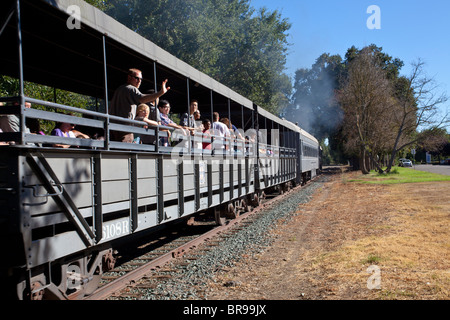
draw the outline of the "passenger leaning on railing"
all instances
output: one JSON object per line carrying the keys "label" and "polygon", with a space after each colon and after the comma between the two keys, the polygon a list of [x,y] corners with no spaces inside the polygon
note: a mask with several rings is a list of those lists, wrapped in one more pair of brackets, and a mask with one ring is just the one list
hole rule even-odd
{"label": "passenger leaning on railing", "polygon": [[[11,115],[4,115],[0,116],[0,129],[4,132],[19,132],[20,130],[20,120],[19,116],[14,114],[9,114]],[[25,107],[27,108],[31,108],[31,103],[27,102],[25,102]],[[25,128],[25,132],[30,132],[28,128]],[[14,105],[18,105],[17,101]]]}
{"label": "passenger leaning on railing", "polygon": [[208,119],[204,119],[202,125],[203,123],[203,133],[202,140],[203,140],[202,144],[202,148],[207,150],[211,150],[211,135],[210,131],[211,127],[211,121]]}
{"label": "passenger leaning on railing", "polygon": [[[200,114],[200,113],[198,109],[198,101],[194,99],[195,100],[191,100],[190,105],[190,113],[184,113],[181,118],[180,121],[180,125],[184,128],[189,130],[192,137],[195,137],[196,133],[200,134],[202,132],[202,128],[198,125],[202,123],[201,122],[199,123],[196,118],[196,113],[199,118]],[[202,149],[202,145],[201,142],[197,142],[193,140],[192,143],[192,148]],[[195,139],[197,138],[192,138]]]}
{"label": "passenger leaning on railing", "polygon": [[[1,115],[0,118],[0,132],[6,132],[4,133],[13,132],[19,132],[20,130],[20,120],[21,122],[19,115],[14,114],[10,114],[8,115]],[[39,121],[36,119],[27,118],[26,121],[26,127],[24,128],[24,132],[27,133],[31,133],[29,127],[28,127],[31,120],[34,120]],[[11,141],[7,142],[1,142],[0,145],[4,145],[15,144],[15,141]],[[27,108],[31,108],[31,103],[29,102],[25,102],[25,107]],[[0,107],[6,105],[6,103],[0,103]],[[20,104],[17,102],[12,103],[16,106]]]}
{"label": "passenger leaning on railing", "polygon": [[[165,94],[171,87],[166,87],[167,79],[163,81],[161,90],[155,93],[149,94],[144,94],[139,91],[139,88],[142,82],[142,72],[137,69],[129,69],[127,76],[127,83],[119,87],[114,94],[110,104],[109,113],[113,115],[129,119],[134,119],[136,115],[136,106],[142,103],[148,103],[153,101]],[[121,132],[112,131],[111,134],[111,140],[132,143],[134,139],[133,133]]]}
{"label": "passenger leaning on railing", "polygon": [[[86,139],[90,139],[90,137],[89,136],[74,129],[75,128],[75,124],[67,123],[57,123],[56,127],[52,131],[51,135],[55,136],[64,137],[75,138]],[[71,147],[71,145],[59,144],[54,144],[53,147],[67,148]]]}
{"label": "passenger leaning on railing", "polygon": [[232,144],[234,145],[234,151],[237,152],[238,150],[238,143],[237,145],[238,140],[242,141],[244,140],[241,134],[237,128],[237,127],[232,124],[228,118],[222,118],[221,117],[220,122],[225,124],[228,127]]}
{"label": "passenger leaning on railing", "polygon": [[[135,120],[140,121],[146,122],[149,125],[154,127],[159,125],[161,123],[154,120],[150,119],[149,120],[150,108],[147,104],[141,104],[137,107]],[[143,135],[143,136],[135,134],[134,142],[140,144],[138,143],[150,144],[154,144],[155,140],[155,136],[151,136]],[[146,129],[149,126],[145,126]]]}
{"label": "passenger leaning on railing", "polygon": [[[190,131],[195,130],[194,128],[186,127],[177,124],[169,118],[170,107],[170,103],[166,100],[161,100],[158,105],[158,106],[160,113],[161,124],[164,126],[175,128],[177,132],[173,132],[177,134],[175,135],[181,134],[181,136],[187,136],[189,130]],[[160,141],[162,146],[170,146],[169,143],[169,139],[165,137],[161,137]]]}
{"label": "passenger leaning on railing", "polygon": [[213,112],[213,118],[212,131],[213,135],[220,137],[219,139],[215,139],[214,142],[214,148],[212,149],[219,150],[228,149],[228,145],[227,144],[226,139],[230,137],[230,132],[227,126],[223,123],[219,121],[220,116],[218,112]]}

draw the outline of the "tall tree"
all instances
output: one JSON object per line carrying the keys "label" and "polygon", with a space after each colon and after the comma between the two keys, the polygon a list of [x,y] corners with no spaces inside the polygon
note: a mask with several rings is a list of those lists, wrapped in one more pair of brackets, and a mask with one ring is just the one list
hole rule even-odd
{"label": "tall tree", "polygon": [[418,61],[412,63],[412,71],[410,75],[400,77],[395,81],[394,86],[395,90],[394,95],[396,112],[392,113],[392,120],[394,123],[395,140],[392,146],[390,159],[386,171],[389,172],[394,163],[397,153],[405,147],[424,142],[425,139],[430,139],[434,132],[438,137],[442,128],[450,123],[449,114],[440,115],[439,108],[449,100],[445,93],[437,93],[437,87],[434,80],[426,76],[424,69],[425,63],[419,59]]}
{"label": "tall tree", "polygon": [[289,79],[283,72],[285,67],[288,43],[287,34],[291,24],[276,11],[270,12],[264,8],[257,12],[251,7],[249,0],[145,0],[108,0],[107,13],[180,59],[221,82],[265,108],[276,113],[280,107],[286,104],[291,93],[291,85]]}
{"label": "tall tree", "polygon": [[438,134],[441,127],[448,122],[448,115],[438,115],[438,108],[449,99],[443,94],[438,94],[433,81],[424,75],[423,62],[419,61],[413,64],[413,70],[410,76],[399,76],[399,71],[403,63],[398,59],[394,59],[381,51],[381,48],[372,45],[359,50],[353,47],[346,54],[348,70],[343,86],[339,93],[339,100],[345,112],[344,133],[347,149],[358,148],[362,173],[368,173],[365,160],[367,155],[376,166],[379,172],[383,172],[381,161],[383,155],[389,153],[389,160],[385,172],[390,172],[398,153],[406,147],[416,145],[431,137],[434,132]]}
{"label": "tall tree", "polygon": [[347,77],[344,82],[343,86],[339,93],[339,100],[345,113],[344,130],[346,137],[346,144],[347,150],[359,151],[360,167],[363,173],[369,173],[366,160],[367,156],[377,165],[377,168],[381,173],[383,170],[376,159],[376,155],[381,153],[385,150],[386,142],[392,140],[390,117],[386,117],[393,105],[391,94],[391,84],[388,79],[386,71],[382,68],[382,64],[377,55],[369,48],[365,48],[354,57],[349,64]]}

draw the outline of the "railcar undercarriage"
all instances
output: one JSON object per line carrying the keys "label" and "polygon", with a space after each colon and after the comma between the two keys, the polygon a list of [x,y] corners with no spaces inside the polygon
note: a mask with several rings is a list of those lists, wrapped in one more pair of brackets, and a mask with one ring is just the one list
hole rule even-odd
{"label": "railcar undercarriage", "polygon": [[[3,273],[9,285],[15,286],[16,299],[74,299],[90,293],[97,287],[102,274],[114,266],[113,243],[118,240],[123,241],[135,234],[147,232],[160,225],[190,216],[203,210],[213,209],[217,224],[224,224],[226,219],[238,217],[239,213],[247,211],[250,205],[257,206],[265,188],[281,185],[295,178],[295,157],[267,159],[266,171],[275,172],[274,176],[261,175],[261,179],[255,180],[258,162],[252,157],[185,157],[176,160],[167,155],[145,153],[86,150],[75,149],[59,150],[48,148],[10,146],[5,148],[0,157],[2,182],[2,230],[9,230],[1,236],[5,244],[14,237],[18,240],[11,244],[9,252],[11,258]],[[276,163],[280,170],[269,168]]]}

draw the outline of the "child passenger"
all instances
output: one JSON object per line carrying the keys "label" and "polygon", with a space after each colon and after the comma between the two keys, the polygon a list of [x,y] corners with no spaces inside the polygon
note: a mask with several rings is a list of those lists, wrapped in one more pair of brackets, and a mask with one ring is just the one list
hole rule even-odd
{"label": "child passenger", "polygon": [[148,105],[144,104],[141,104],[137,107],[135,120],[142,121],[143,121],[152,126],[157,126],[158,124],[158,122],[150,119],[148,118],[150,113],[150,109]]}
{"label": "child passenger", "polygon": [[[141,104],[137,107],[136,112],[136,116],[134,120],[146,122],[148,125],[157,127],[159,123],[156,121],[148,118],[150,113],[150,107],[146,104]],[[154,144],[155,140],[155,136],[140,136],[136,134],[135,135],[135,140],[134,138],[135,143]],[[148,129],[148,126],[143,127]]]}

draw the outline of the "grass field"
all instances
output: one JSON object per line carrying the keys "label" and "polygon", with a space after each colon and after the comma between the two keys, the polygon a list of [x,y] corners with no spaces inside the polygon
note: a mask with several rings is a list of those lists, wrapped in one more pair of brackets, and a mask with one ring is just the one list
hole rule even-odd
{"label": "grass field", "polygon": [[[299,300],[450,300],[450,185],[448,177],[402,168],[396,169],[397,174],[384,175],[372,174],[363,176],[360,171],[346,171],[341,168],[341,174],[337,173],[315,193],[309,202],[299,205],[297,215],[285,225],[276,228],[277,241],[258,257],[244,259],[234,268],[228,270],[210,285],[215,290],[212,299],[247,300]],[[237,285],[224,286],[232,280]],[[374,308],[368,312],[377,313]]]}
{"label": "grass field", "polygon": [[413,168],[394,167],[391,173],[385,174],[380,174],[373,171],[368,175],[361,176],[356,179],[349,180],[349,182],[357,182],[371,184],[389,184],[410,183],[414,183],[438,181],[450,181],[450,176],[443,175],[421,171],[412,169]]}
{"label": "grass field", "polygon": [[[448,300],[450,296],[450,234],[449,223],[450,219],[449,176],[420,171],[409,168],[395,168],[394,173],[381,175],[374,172],[368,175],[355,174],[353,179],[348,177],[341,188],[341,194],[345,194],[344,189],[350,188],[351,201],[342,197],[337,205],[342,210],[339,215],[344,216],[344,212],[361,210],[362,215],[374,214],[384,216],[388,219],[380,224],[367,225],[368,230],[379,230],[379,234],[366,236],[354,241],[349,241],[337,250],[326,255],[321,264],[325,266],[331,266],[334,270],[329,272],[331,277],[341,283],[344,288],[349,283],[356,287],[358,283],[364,287],[364,282],[367,277],[363,272],[355,274],[351,271],[365,269],[370,265],[376,265],[381,271],[381,290],[371,290],[369,295],[356,296],[355,298],[370,299],[405,300]],[[354,229],[347,230],[350,235]]]}

